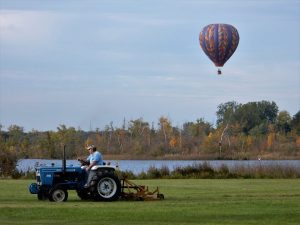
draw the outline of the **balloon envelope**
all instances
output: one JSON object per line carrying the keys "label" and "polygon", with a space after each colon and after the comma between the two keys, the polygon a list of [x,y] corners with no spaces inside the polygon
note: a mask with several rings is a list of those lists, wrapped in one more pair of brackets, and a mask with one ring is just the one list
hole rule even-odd
{"label": "balloon envelope", "polygon": [[237,29],[231,25],[227,24],[211,24],[204,27],[199,36],[200,45],[204,52],[217,67],[222,67],[235,51],[238,45],[239,41],[239,35]]}

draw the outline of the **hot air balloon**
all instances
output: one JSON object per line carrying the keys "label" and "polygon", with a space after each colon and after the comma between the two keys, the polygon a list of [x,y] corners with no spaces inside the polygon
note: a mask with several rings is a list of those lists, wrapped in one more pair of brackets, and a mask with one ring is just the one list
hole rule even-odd
{"label": "hot air balloon", "polygon": [[[206,54],[215,65],[217,67],[223,67],[227,60],[232,56],[236,49],[238,45],[239,41],[239,35],[237,29],[231,25],[227,24],[211,24],[204,27],[199,36],[200,45],[205,54]],[[218,68],[218,74],[222,74],[220,68]]]}

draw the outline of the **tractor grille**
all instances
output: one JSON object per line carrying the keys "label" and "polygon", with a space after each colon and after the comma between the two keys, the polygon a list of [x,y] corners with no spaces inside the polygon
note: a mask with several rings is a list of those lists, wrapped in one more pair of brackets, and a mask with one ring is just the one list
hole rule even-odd
{"label": "tractor grille", "polygon": [[38,185],[42,184],[41,183],[41,179],[40,176],[36,176],[36,180]]}
{"label": "tractor grille", "polygon": [[40,171],[38,170],[37,169],[35,176],[36,174],[36,180],[38,185],[42,184],[41,183]]}

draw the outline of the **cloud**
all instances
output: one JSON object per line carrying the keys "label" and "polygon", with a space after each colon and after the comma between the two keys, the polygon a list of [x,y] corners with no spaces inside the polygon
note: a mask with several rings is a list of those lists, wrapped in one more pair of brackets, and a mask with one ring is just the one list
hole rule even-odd
{"label": "cloud", "polygon": [[0,38],[2,45],[9,44],[21,44],[26,46],[28,44],[35,44],[39,43],[44,44],[48,41],[50,37],[53,37],[56,29],[55,28],[59,22],[61,18],[56,14],[50,11],[37,11],[15,10],[0,10],[0,26],[1,34]]}

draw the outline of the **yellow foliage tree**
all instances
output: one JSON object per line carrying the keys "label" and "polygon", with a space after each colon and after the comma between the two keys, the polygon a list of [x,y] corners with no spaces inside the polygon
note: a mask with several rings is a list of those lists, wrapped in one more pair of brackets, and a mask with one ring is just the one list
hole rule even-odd
{"label": "yellow foliage tree", "polygon": [[273,146],[275,139],[275,133],[270,133],[267,138],[267,148],[269,149]]}
{"label": "yellow foliage tree", "polygon": [[170,140],[169,142],[169,146],[172,148],[176,148],[174,147],[178,146],[178,144],[179,142],[177,137],[173,136]]}
{"label": "yellow foliage tree", "polygon": [[247,136],[246,142],[246,146],[249,148],[253,143],[253,138],[251,136]]}
{"label": "yellow foliage tree", "polygon": [[296,140],[296,144],[297,148],[300,148],[300,136],[298,136]]}
{"label": "yellow foliage tree", "polygon": [[94,144],[92,139],[91,139],[89,136],[85,142],[85,146],[90,146],[88,145]]}

